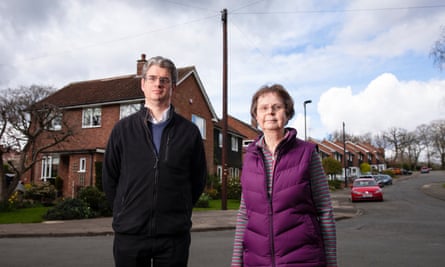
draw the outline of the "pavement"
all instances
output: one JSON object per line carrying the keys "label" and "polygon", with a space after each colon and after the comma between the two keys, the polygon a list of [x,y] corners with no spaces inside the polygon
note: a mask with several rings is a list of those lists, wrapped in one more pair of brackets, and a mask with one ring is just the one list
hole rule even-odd
{"label": "pavement", "polygon": [[[25,237],[56,237],[79,236],[113,235],[113,231],[111,227],[112,217],[106,217],[104,218],[99,218],[76,220],[54,221],[47,221],[40,223],[14,224],[0,224],[0,238]],[[197,211],[193,212],[192,219],[193,224],[192,231],[209,231],[235,229],[237,210],[215,210],[213,211]],[[349,200],[350,194],[350,189],[340,189],[330,193],[336,221],[350,218],[361,215],[361,210],[355,207],[353,203]],[[445,189],[441,183],[426,184],[421,188],[424,193],[445,201]]]}

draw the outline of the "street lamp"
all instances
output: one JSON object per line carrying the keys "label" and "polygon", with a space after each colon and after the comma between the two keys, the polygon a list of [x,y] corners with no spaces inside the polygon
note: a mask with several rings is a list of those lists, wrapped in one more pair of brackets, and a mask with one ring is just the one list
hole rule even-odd
{"label": "street lamp", "polygon": [[312,100],[308,100],[304,101],[304,127],[305,137],[305,141],[307,140],[306,129],[306,104],[312,103]]}

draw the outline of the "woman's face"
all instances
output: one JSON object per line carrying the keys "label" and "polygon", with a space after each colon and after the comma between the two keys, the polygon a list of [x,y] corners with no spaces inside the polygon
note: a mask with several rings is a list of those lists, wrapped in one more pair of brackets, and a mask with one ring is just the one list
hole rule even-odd
{"label": "woman's face", "polygon": [[283,130],[288,121],[286,114],[285,105],[282,99],[275,93],[266,93],[258,97],[257,104],[256,120],[261,128],[264,132],[269,131],[279,131]]}

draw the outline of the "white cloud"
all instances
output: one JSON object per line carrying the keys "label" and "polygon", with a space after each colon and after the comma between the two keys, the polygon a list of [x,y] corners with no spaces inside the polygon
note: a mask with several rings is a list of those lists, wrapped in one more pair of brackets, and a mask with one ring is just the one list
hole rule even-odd
{"label": "white cloud", "polygon": [[344,121],[350,134],[358,134],[373,133],[385,131],[392,127],[398,127],[413,131],[417,126],[427,123],[445,116],[445,80],[439,81],[435,80],[423,82],[415,81],[399,81],[395,75],[388,73],[384,73],[369,83],[369,85],[361,91],[357,93],[353,93],[351,87],[339,88],[332,88],[322,94],[318,106],[318,111],[322,122],[329,131],[338,131],[340,126]]}
{"label": "white cloud", "polygon": [[61,87],[71,82],[135,73],[137,60],[143,52],[148,56],[161,55],[172,58],[178,67],[195,65],[216,112],[220,115],[222,102],[222,36],[221,9],[228,8],[228,108],[230,114],[250,123],[249,108],[252,94],[264,84],[281,83],[289,90],[295,101],[296,116],[290,125],[295,125],[301,138],[304,134],[303,100],[313,100],[307,111],[307,134],[318,139],[335,130],[340,130],[343,119],[350,130],[360,132],[400,125],[408,128],[416,125],[419,117],[429,122],[432,117],[444,117],[443,108],[445,101],[439,102],[438,96],[442,96],[444,75],[434,68],[428,54],[439,33],[445,14],[445,8],[403,8],[429,5],[420,0],[375,1],[371,0],[337,1],[204,1],[183,2],[177,1],[141,1],[70,0],[64,1],[41,0],[38,5],[30,0],[7,0],[0,4],[0,77],[0,89],[22,85],[41,84]]}

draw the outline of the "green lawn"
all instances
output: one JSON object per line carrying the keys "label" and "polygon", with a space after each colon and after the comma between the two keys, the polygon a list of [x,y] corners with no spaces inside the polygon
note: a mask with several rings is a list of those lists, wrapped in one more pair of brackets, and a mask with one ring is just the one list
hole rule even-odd
{"label": "green lawn", "polygon": [[[210,200],[209,202],[210,207],[208,208],[194,208],[194,211],[198,211],[215,210],[220,210],[221,208],[221,200]],[[228,199],[227,202],[227,209],[230,210],[235,210],[239,209],[240,201],[238,200]]]}
{"label": "green lawn", "polygon": [[40,206],[41,207],[26,208],[16,209],[16,210],[4,212],[0,212],[0,224],[26,223],[38,223],[43,221],[43,216],[50,207],[46,207]]}
{"label": "green lawn", "polygon": [[[47,211],[50,207],[45,207],[41,206],[39,207],[27,208],[23,208],[5,212],[3,211],[0,212],[0,224],[26,223],[38,223],[43,221],[43,216]],[[221,200],[210,200],[210,208],[194,208],[194,212],[195,211],[221,210]],[[239,207],[239,200],[231,200],[230,198],[227,202],[227,209],[232,210],[237,210]]]}

